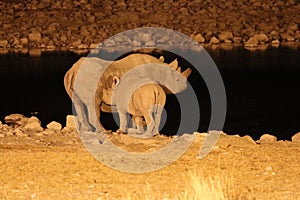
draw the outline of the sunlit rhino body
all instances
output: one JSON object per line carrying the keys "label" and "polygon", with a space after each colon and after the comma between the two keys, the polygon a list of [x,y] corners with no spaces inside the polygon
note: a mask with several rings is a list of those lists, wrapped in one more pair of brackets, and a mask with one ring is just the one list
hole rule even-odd
{"label": "sunlit rhino body", "polygon": [[[85,57],[79,59],[67,72],[64,78],[65,89],[72,100],[78,116],[78,120],[79,130],[84,131],[88,131],[92,130],[92,125],[98,132],[105,131],[105,130],[100,121],[100,110],[104,112],[110,112],[114,111],[115,107],[107,105],[103,102],[103,88],[105,87],[109,89],[107,81],[108,81],[110,77],[120,77],[130,70],[138,66],[149,63],[159,63],[177,70],[178,64],[176,60],[169,64],[164,63],[163,56],[159,59],[146,54],[132,54],[124,58],[116,61],[109,61],[94,57],[93,58]],[[88,115],[85,114],[85,107],[86,105]]]}

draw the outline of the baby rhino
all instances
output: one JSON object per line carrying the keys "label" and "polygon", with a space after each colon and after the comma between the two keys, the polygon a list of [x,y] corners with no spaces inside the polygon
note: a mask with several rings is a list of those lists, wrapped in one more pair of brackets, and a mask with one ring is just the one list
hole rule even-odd
{"label": "baby rhino", "polygon": [[[131,135],[141,135],[144,137],[149,137],[154,136],[159,134],[159,127],[161,119],[162,112],[166,102],[166,95],[164,90],[159,84],[151,83],[142,86],[135,90],[132,94],[129,100],[128,105],[128,109],[126,109],[125,114],[122,109],[118,109],[120,115],[121,126],[125,126],[128,124],[123,124],[124,122],[127,123],[126,112],[132,115],[132,128],[127,129],[127,133]],[[114,87],[118,85],[120,80],[116,77],[114,77]],[[148,127],[145,133],[144,126],[144,121]],[[121,133],[124,131],[120,129],[116,132]],[[121,119],[123,116],[126,119]],[[105,97],[108,95],[104,95]]]}
{"label": "baby rhino", "polygon": [[[158,130],[164,106],[166,102],[166,89],[172,93],[176,94],[186,89],[187,86],[186,81],[192,70],[188,69],[180,74],[180,68],[178,71],[165,67],[158,68],[150,65],[145,65],[128,72],[120,78],[115,76],[109,78],[111,85],[104,86],[103,93],[103,99],[104,103],[116,106],[120,121],[120,128],[117,132],[121,133],[126,132],[130,134],[141,134],[146,137],[150,137],[159,134]],[[136,125],[132,128],[128,129],[127,122],[127,113],[131,114]],[[147,130],[144,134],[143,123],[143,118],[147,125]]]}

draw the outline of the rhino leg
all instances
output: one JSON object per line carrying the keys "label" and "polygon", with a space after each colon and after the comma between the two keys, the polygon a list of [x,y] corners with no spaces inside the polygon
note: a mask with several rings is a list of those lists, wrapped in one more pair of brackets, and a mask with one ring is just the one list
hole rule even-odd
{"label": "rhino leg", "polygon": [[119,111],[118,114],[119,112],[120,123],[120,127],[118,131],[119,132],[124,132],[124,134],[127,130],[127,118],[126,113],[122,112]]}
{"label": "rhino leg", "polygon": [[157,105],[157,109],[155,113],[154,111],[154,120],[155,124],[153,130],[153,136],[158,135],[159,135],[159,127],[161,119],[161,116],[163,111],[163,107],[161,105]]}
{"label": "rhino leg", "polygon": [[127,134],[136,134],[140,135],[144,133],[143,122],[143,118],[141,117],[136,116],[132,116],[132,128],[129,128],[127,132],[129,133]]}
{"label": "rhino leg", "polygon": [[144,116],[147,126],[146,136],[153,136],[153,132],[154,126],[155,125],[154,120],[152,114],[153,113],[151,108],[150,111],[146,114]]}
{"label": "rhino leg", "polygon": [[87,116],[84,110],[84,105],[82,101],[75,97],[73,97],[73,104],[77,114],[79,123],[78,128],[81,131],[91,131],[92,129],[92,128],[89,123],[87,117]]}

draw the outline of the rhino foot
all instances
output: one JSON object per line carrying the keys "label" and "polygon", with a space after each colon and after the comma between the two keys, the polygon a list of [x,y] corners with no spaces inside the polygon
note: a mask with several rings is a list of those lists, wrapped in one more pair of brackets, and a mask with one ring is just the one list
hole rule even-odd
{"label": "rhino foot", "polygon": [[141,130],[133,128],[129,128],[127,132],[128,132],[128,134],[132,135],[136,134],[137,135],[141,135],[144,133],[142,132],[141,131]]}
{"label": "rhino foot", "polygon": [[125,132],[120,129],[119,129],[115,132],[118,134],[126,134],[126,132]]}

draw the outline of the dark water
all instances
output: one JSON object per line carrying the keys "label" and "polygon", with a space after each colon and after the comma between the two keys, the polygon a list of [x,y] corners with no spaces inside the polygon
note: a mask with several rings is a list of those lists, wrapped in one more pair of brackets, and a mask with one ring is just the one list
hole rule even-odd
{"label": "dark water", "polygon": [[[220,71],[225,85],[227,98],[227,114],[224,131],[231,134],[250,135],[257,140],[261,134],[268,133],[275,135],[281,139],[289,139],[295,133],[300,131],[300,96],[299,92],[300,80],[300,50],[286,47],[270,47],[264,51],[249,51],[242,48],[235,48],[230,51],[220,49],[214,50],[208,50]],[[13,113],[22,113],[28,116],[33,112],[38,112],[38,116],[44,125],[54,120],[64,124],[66,114],[72,114],[71,101],[65,92],[63,85],[63,77],[66,71],[81,57],[71,52],[59,52],[57,53],[43,53],[41,57],[30,57],[26,55],[12,53],[0,56],[0,89],[1,93],[0,108],[0,118],[3,122],[4,116]],[[198,86],[194,89],[198,95],[201,112],[201,120],[199,126],[199,131],[206,131],[210,117],[210,100],[206,86],[199,76],[193,74],[188,78],[193,88],[196,81]],[[172,120],[168,120],[162,132],[173,132],[178,126],[180,113],[173,108],[179,105],[174,96],[168,96],[166,108],[169,116],[173,116]],[[110,128],[116,128],[116,124],[111,124],[111,115],[103,115],[102,121]],[[167,54],[167,62],[171,61],[176,56]],[[182,59],[178,59],[181,66],[189,65]]]}

